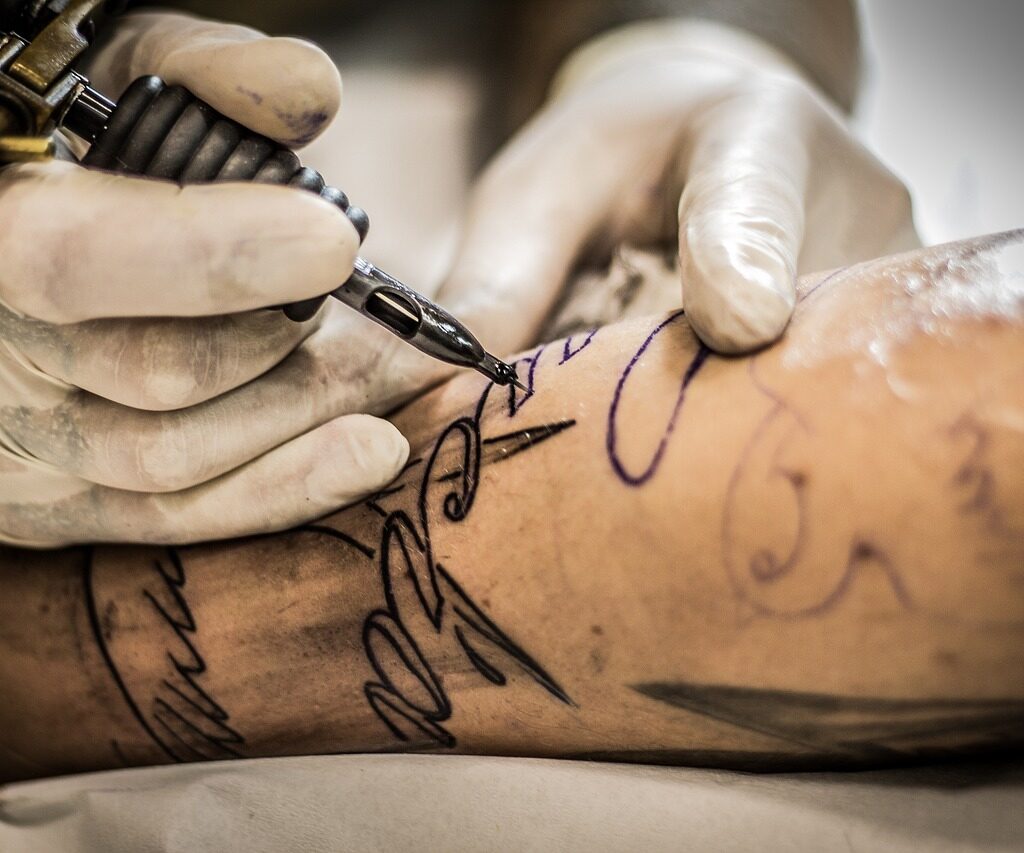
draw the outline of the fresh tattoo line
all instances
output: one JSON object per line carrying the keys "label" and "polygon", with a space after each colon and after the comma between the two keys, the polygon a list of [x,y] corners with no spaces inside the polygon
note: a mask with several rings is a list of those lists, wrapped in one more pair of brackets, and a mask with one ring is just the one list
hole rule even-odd
{"label": "fresh tattoo line", "polygon": [[[1024,700],[1002,698],[978,700],[938,699],[895,699],[879,697],[852,697],[820,693],[673,682],[651,682],[632,685],[633,689],[652,700],[780,740],[779,751],[716,751],[712,754],[718,766],[743,766],[753,769],[780,769],[784,767],[847,767],[893,765],[969,755],[1000,754],[1024,748]],[[656,760],[656,750],[644,760]],[[679,751],[667,750],[677,760]]]}
{"label": "fresh tattoo line", "polygon": [[534,396],[535,388],[537,367],[547,347],[544,343],[534,353],[516,360],[512,365],[526,388],[524,392],[512,385],[507,386],[508,402],[508,417],[514,417],[521,408]]}
{"label": "fresh tattoo line", "polygon": [[196,644],[195,637],[197,626],[185,594],[186,576],[183,562],[175,548],[166,548],[156,553],[148,572],[141,568],[135,591],[138,597],[134,602],[142,616],[145,639],[156,643],[166,660],[164,669],[140,685],[120,659],[120,651],[104,613],[117,607],[114,602],[105,600],[97,590],[92,552],[84,567],[83,578],[89,623],[104,661],[131,712],[151,741],[173,762],[243,757],[244,738],[229,723],[229,715],[200,684],[198,679],[207,671],[207,665]]}
{"label": "fresh tattoo line", "polygon": [[[595,338],[598,330],[595,328],[583,335],[578,336],[572,335],[566,337],[563,346],[563,353],[558,365],[563,365],[569,361],[589,346]],[[579,343],[574,342],[576,337],[583,338]]]}
{"label": "fresh tattoo line", "polygon": [[[541,344],[535,351],[516,360],[513,365],[520,379],[526,386],[526,390],[522,391],[511,385],[507,387],[508,399],[508,417],[513,417],[534,396],[538,366],[544,353],[548,350],[549,344]],[[575,358],[592,343],[600,331],[595,328],[581,335],[568,336],[563,343],[561,357],[556,366],[562,366]]]}
{"label": "fresh tattoo line", "polygon": [[624,391],[634,370],[648,349],[661,335],[684,317],[684,311],[678,311],[659,324],[648,336],[630,360],[621,375],[614,391],[608,414],[606,438],[606,448],[613,469],[621,481],[630,487],[639,487],[651,480],[658,470],[681,413],[690,384],[703,367],[711,353],[709,349],[701,343],[684,371],[676,401],[669,419],[648,464],[638,474],[628,470],[620,454],[620,441],[618,420]]}

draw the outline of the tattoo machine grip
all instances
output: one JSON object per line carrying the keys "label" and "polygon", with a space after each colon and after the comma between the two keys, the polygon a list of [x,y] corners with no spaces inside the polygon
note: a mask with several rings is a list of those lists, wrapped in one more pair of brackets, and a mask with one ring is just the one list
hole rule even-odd
{"label": "tattoo machine grip", "polygon": [[[320,173],[303,165],[292,151],[224,116],[183,87],[166,85],[158,76],[146,76],[136,80],[125,92],[84,158],[83,163],[90,167],[187,183],[222,181],[242,181],[291,186],[314,192],[341,209],[356,228],[362,243],[369,229],[369,216],[360,208],[351,206],[345,192],[326,185]],[[292,320],[301,321],[313,316],[328,296],[324,295],[283,306],[284,313]]]}

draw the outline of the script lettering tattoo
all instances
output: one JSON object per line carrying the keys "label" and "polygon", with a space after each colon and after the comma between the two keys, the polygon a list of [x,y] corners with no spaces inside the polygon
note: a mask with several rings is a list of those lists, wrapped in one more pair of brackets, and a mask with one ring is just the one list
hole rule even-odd
{"label": "script lettering tattoo", "polygon": [[[449,645],[442,657],[445,664],[459,658],[490,685],[506,685],[511,668],[520,671],[563,704],[573,704],[565,690],[477,605],[437,557],[434,548],[437,530],[464,520],[474,504],[481,468],[508,460],[574,427],[575,421],[565,420],[528,426],[485,437],[481,436],[481,417],[494,388],[488,384],[471,416],[458,418],[441,433],[427,459],[411,459],[400,481],[334,518],[359,510],[379,520],[379,540],[367,540],[363,527],[353,534],[326,523],[308,524],[293,531],[329,537],[378,569],[385,601],[363,621],[362,644],[375,678],[366,682],[363,691],[370,708],[396,739],[408,746],[455,746],[455,739],[445,726],[453,708],[435,654],[439,642]],[[108,577],[104,552],[91,552],[82,572],[89,623],[104,662],[131,713],[149,740],[172,762],[244,757],[246,740],[231,724],[229,715],[202,681],[208,667],[197,638],[198,627],[187,595],[186,567],[179,549],[146,549],[129,581],[115,568],[123,559],[109,560],[114,572]],[[543,346],[524,361],[530,390],[518,398],[513,395],[495,411],[512,419],[532,395]],[[413,508],[384,508],[408,494],[413,475],[420,481]],[[593,332],[563,355],[562,363],[576,356],[595,337]],[[110,747],[122,764],[134,763],[117,740]]]}
{"label": "script lettering tattoo", "polygon": [[684,317],[684,312],[678,311],[659,324],[648,336],[630,360],[620,377],[614,392],[608,415],[606,438],[606,448],[613,469],[623,483],[633,487],[643,486],[655,475],[662,461],[669,441],[675,429],[683,407],[689,386],[705,364],[711,353],[702,343],[683,373],[678,394],[667,423],[645,465],[638,471],[629,469],[623,458],[620,443],[618,419],[623,408],[628,408],[623,402],[623,397],[630,380],[645,354],[666,330],[670,329]]}
{"label": "script lettering tattoo", "polygon": [[[171,761],[208,760],[243,757],[244,738],[229,725],[229,715],[200,683],[207,665],[196,643],[196,623],[186,596],[186,574],[180,555],[174,548],[156,550],[148,567],[141,566],[132,578],[133,587],[129,596],[107,597],[95,575],[100,571],[91,555],[84,569],[85,598],[90,625],[105,663],[131,712],[149,738]],[[126,642],[119,642],[110,620],[129,609],[138,623],[129,633],[131,654],[126,654]],[[152,670],[136,669],[132,661],[144,659]],[[151,667],[155,661],[163,661],[163,667]]]}
{"label": "script lettering tattoo", "polygon": [[[364,621],[362,635],[363,650],[375,676],[363,688],[367,703],[390,734],[406,748],[453,748],[458,742],[446,725],[454,711],[438,662],[461,659],[486,682],[499,687],[507,684],[509,667],[515,668],[560,702],[573,705],[567,693],[541,665],[509,637],[472,599],[436,555],[435,542],[446,529],[467,519],[477,498],[482,466],[505,461],[573,427],[573,420],[544,424],[486,438],[481,435],[483,413],[494,386],[488,385],[471,416],[458,418],[442,431],[426,460],[414,460],[406,470],[420,469],[415,505],[386,510],[377,502],[395,499],[406,489],[404,484],[369,500],[382,519],[379,548],[368,547],[346,533],[332,529],[330,533],[378,566],[385,605],[373,610]],[[533,374],[543,349],[528,360],[529,390],[521,397],[508,399],[507,416],[514,417],[533,391]]]}
{"label": "script lettering tattoo", "polygon": [[[633,685],[633,689],[655,701],[730,724],[756,734],[777,739],[779,748],[755,751],[691,750],[644,751],[644,760],[662,763],[667,761],[753,769],[866,767],[906,764],[926,760],[993,754],[1003,755],[1024,748],[1024,701],[1017,699],[896,699],[877,697],[853,697],[819,693],[674,682],[651,682]],[[600,753],[604,758],[627,760],[626,754]],[[630,752],[628,760],[640,760],[638,755]]]}

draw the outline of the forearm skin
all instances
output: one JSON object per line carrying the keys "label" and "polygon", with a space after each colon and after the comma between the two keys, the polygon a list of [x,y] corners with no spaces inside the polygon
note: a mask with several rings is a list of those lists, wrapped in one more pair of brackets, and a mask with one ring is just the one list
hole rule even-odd
{"label": "forearm skin", "polygon": [[[0,733],[5,778],[17,778],[129,764],[304,753],[407,750],[605,758],[767,769],[871,766],[1019,748],[1024,699],[1019,683],[1024,622],[1024,464],[1021,317],[1005,298],[980,315],[979,302],[1013,283],[999,271],[1022,237],[1013,234],[804,280],[797,316],[784,343],[748,359],[721,359],[698,346],[682,315],[628,322],[540,347],[520,359],[519,374],[531,390],[513,395],[466,374],[411,406],[396,419],[415,447],[408,469],[386,493],[300,530],[251,540],[185,548],[101,548],[58,553],[5,552],[0,610]],[[976,289],[960,314],[949,301],[965,287]]]}

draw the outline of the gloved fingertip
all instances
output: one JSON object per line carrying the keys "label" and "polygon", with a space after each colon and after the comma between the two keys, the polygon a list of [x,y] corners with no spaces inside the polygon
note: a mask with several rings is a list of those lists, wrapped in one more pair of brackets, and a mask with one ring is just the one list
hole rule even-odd
{"label": "gloved fingertip", "polygon": [[192,269],[205,264],[204,279],[192,279],[191,284],[198,289],[201,281],[208,281],[210,308],[222,311],[243,310],[261,305],[281,305],[325,294],[347,279],[359,247],[359,235],[342,210],[315,195],[274,186],[226,183],[186,186],[171,199],[179,226],[173,235],[183,243],[182,257],[189,257]]}
{"label": "gloved fingertip", "polygon": [[775,341],[782,335],[792,316],[796,302],[794,264],[785,261],[778,252],[750,241],[739,240],[697,244],[691,243],[681,253],[683,280],[683,305],[692,327],[704,343],[715,351],[727,354],[745,353]]}
{"label": "gloved fingertip", "polygon": [[230,54],[223,58],[224,63],[232,68],[235,85],[232,97],[241,103],[252,116],[258,130],[291,147],[303,147],[317,137],[332,121],[340,109],[342,93],[342,81],[339,71],[327,54],[310,42],[295,38],[268,38],[252,42],[235,44],[223,49]]}
{"label": "gloved fingertip", "polygon": [[321,462],[314,467],[306,483],[310,498],[324,503],[341,505],[358,499],[385,487],[395,479],[402,470],[409,456],[409,443],[403,434],[392,424],[386,420],[368,415],[359,414],[340,417],[318,428]]}

